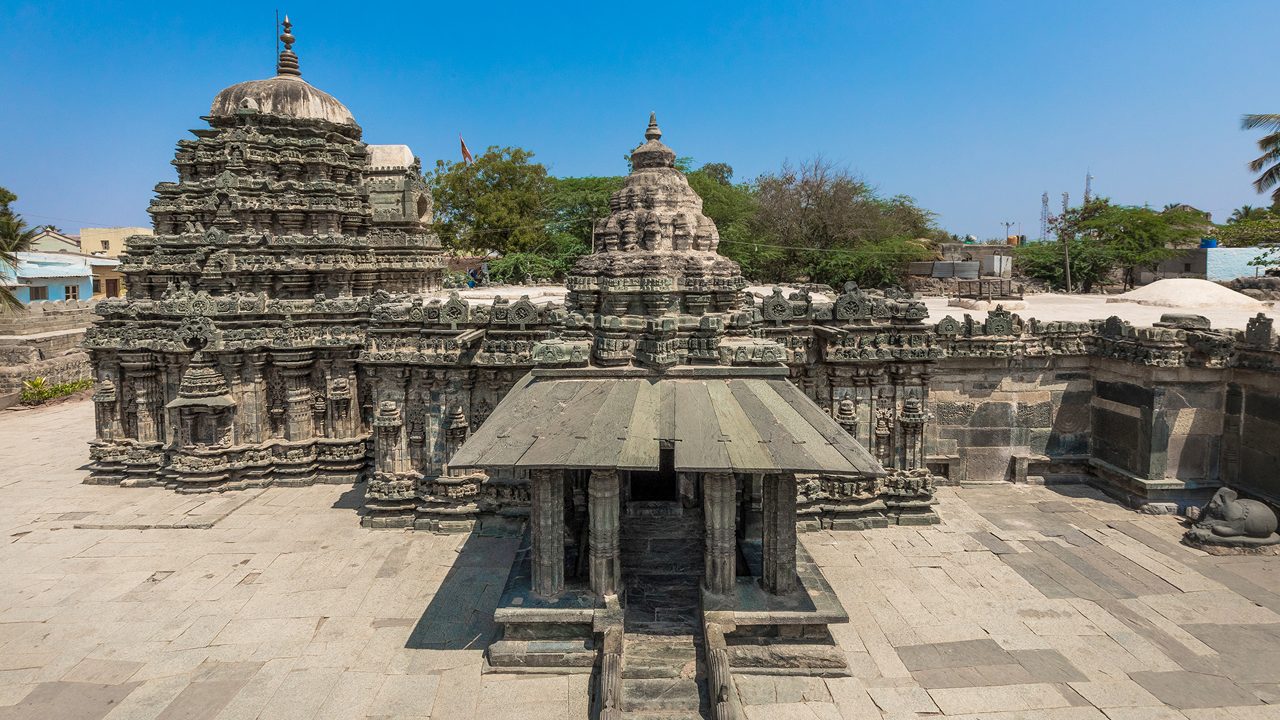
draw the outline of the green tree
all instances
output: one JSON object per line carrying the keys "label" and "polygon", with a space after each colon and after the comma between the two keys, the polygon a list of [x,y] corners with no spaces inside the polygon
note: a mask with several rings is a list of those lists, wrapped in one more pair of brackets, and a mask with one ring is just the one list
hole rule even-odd
{"label": "green tree", "polygon": [[1051,227],[1060,240],[1055,243],[1032,243],[1018,249],[1016,256],[1022,271],[1028,276],[1044,280],[1055,287],[1065,287],[1064,242],[1070,258],[1072,290],[1078,287],[1086,292],[1106,279],[1112,270],[1122,270],[1125,287],[1133,286],[1139,269],[1154,268],[1159,262],[1177,255],[1179,250],[1208,233],[1210,228],[1202,212],[1188,206],[1176,205],[1159,212],[1143,207],[1114,205],[1106,198],[1096,198],[1081,206],[1072,208],[1052,221]]}
{"label": "green tree", "polygon": [[1263,212],[1251,216],[1247,219],[1237,220],[1214,228],[1212,236],[1225,246],[1234,247],[1244,247],[1280,243],[1280,216],[1269,212]]}
{"label": "green tree", "polygon": [[1258,193],[1263,193],[1275,187],[1271,194],[1272,202],[1280,205],[1280,114],[1246,114],[1241,121],[1244,130],[1262,129],[1266,134],[1257,141],[1262,154],[1248,164],[1251,172],[1260,173],[1253,184]]}
{"label": "green tree", "polygon": [[1160,262],[1178,255],[1179,249],[1207,234],[1203,215],[1194,209],[1165,211],[1160,213],[1142,207],[1107,205],[1093,216],[1080,222],[1077,229],[1094,242],[1101,244],[1114,266],[1123,270],[1125,288],[1134,286],[1137,271],[1144,268],[1154,269]]}
{"label": "green tree", "polygon": [[[527,266],[537,272],[530,272],[535,277],[560,277],[568,272],[579,257],[591,252],[594,226],[609,215],[609,200],[612,194],[622,187],[626,179],[621,176],[550,178],[544,203],[548,241],[537,249],[537,254],[548,262],[536,263],[532,260],[512,261],[512,272],[522,272]],[[489,271],[494,278],[494,265]],[[499,265],[499,270],[505,270],[505,265]],[[523,279],[524,275],[516,275],[517,279]]]}
{"label": "green tree", "polygon": [[0,186],[0,215],[12,215],[11,204],[17,200],[17,196],[5,188]]}
{"label": "green tree", "polygon": [[623,187],[625,176],[603,176],[597,177],[550,178],[544,204],[547,214],[548,230],[573,236],[586,245],[590,245],[594,224],[610,216],[609,203],[612,194]]}
{"label": "green tree", "polygon": [[[796,167],[786,163],[778,172],[760,176],[753,185],[758,208],[749,221],[754,262],[767,264],[769,280],[806,280],[836,284],[851,280],[868,287],[897,283],[907,262],[931,258],[935,254],[929,242],[941,236],[931,213],[918,207],[909,196],[882,198],[866,182],[820,157]],[[726,254],[732,254],[741,243],[730,240]],[[772,252],[758,252],[766,244]]]}
{"label": "green tree", "polygon": [[1066,287],[1063,244],[1065,243],[1070,257],[1071,276],[1073,289],[1078,287],[1087,292],[1104,279],[1112,269],[1111,259],[1103,246],[1085,239],[1071,237],[1056,241],[1026,243],[1015,248],[1015,259],[1019,269],[1025,276],[1045,281],[1051,288],[1062,289]]}
{"label": "green tree", "polygon": [[[2,274],[6,276],[11,272],[16,273],[18,262],[17,253],[30,250],[32,242],[38,233],[38,229],[28,227],[21,216],[11,211],[9,204],[16,200],[16,196],[0,187],[0,203],[3,207],[0,211],[0,269],[7,271]],[[0,311],[13,311],[23,309],[23,306],[14,293],[13,288],[0,278]]]}
{"label": "green tree", "polygon": [[496,251],[504,255],[521,252],[535,252],[548,242],[546,203],[550,183],[545,166],[532,161],[533,153],[521,148],[491,146],[471,163],[438,161],[435,170],[427,176],[435,204],[436,216],[435,229],[445,246],[468,252]]}
{"label": "green tree", "polygon": [[1256,207],[1249,205],[1244,205],[1233,211],[1226,224],[1234,224],[1265,219],[1271,214],[1269,210],[1265,208]]}

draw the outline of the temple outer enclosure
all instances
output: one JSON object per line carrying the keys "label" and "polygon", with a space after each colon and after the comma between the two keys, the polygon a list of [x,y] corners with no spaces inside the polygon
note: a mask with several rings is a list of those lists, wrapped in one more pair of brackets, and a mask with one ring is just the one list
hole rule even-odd
{"label": "temple outer enclosure", "polygon": [[847,673],[828,627],[848,618],[822,574],[796,541],[796,531],[936,523],[934,492],[939,484],[985,481],[1090,482],[1134,506],[1161,512],[1204,500],[1223,484],[1272,502],[1280,500],[1273,470],[1280,459],[1280,404],[1275,399],[1280,358],[1271,319],[1259,314],[1243,331],[1212,329],[1202,317],[1170,314],[1151,328],[1113,318],[1086,322],[1039,322],[996,309],[984,318],[929,318],[923,301],[901,291],[792,289],[750,293],[737,265],[717,252],[718,236],[652,118],[627,180],[559,297],[529,297],[498,290],[482,301],[441,289],[440,245],[429,229],[433,208],[416,159],[406,146],[366,144],[349,110],[302,79],[287,24],[276,77],[234,85],[216,96],[204,127],[176,148],[177,181],[158,184],[151,209],[156,234],[132,238],[123,257],[129,297],[99,302],[97,324],[85,335],[97,382],[90,482],[208,493],[274,484],[362,483],[362,522],[370,527],[525,535],[495,617],[504,632],[488,653],[491,667],[598,672],[595,699],[604,718],[629,708],[731,715],[733,672]]}

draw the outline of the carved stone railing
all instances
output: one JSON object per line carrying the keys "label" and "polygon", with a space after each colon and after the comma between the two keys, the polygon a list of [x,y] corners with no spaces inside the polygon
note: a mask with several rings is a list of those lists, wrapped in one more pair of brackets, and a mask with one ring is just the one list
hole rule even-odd
{"label": "carved stone railing", "polygon": [[744,717],[743,711],[732,675],[723,630],[719,625],[707,623],[705,629],[705,645],[707,664],[707,677],[709,698],[714,720],[739,720]]}
{"label": "carved stone railing", "polygon": [[608,628],[604,633],[600,670],[598,678],[597,709],[596,717],[600,720],[622,720],[622,666],[623,628],[619,624]]}

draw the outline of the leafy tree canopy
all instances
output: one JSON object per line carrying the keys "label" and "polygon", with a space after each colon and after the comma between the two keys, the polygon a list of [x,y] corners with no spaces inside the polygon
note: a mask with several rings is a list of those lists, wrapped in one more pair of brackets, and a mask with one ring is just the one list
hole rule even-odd
{"label": "leafy tree canopy", "polygon": [[17,196],[5,188],[0,186],[0,215],[12,215],[11,204],[17,200]]}
{"label": "leafy tree canopy", "polygon": [[1264,193],[1271,189],[1271,197],[1274,203],[1280,204],[1280,114],[1248,114],[1242,118],[1242,129],[1262,129],[1266,134],[1257,142],[1261,155],[1249,163],[1249,168],[1252,172],[1259,173],[1253,184],[1258,193]]}
{"label": "leafy tree canopy", "polygon": [[436,169],[427,176],[435,204],[436,214],[435,229],[446,247],[472,252],[496,251],[504,255],[519,252],[535,252],[547,242],[546,202],[551,184],[545,167],[533,161],[533,153],[521,148],[491,146],[471,163],[437,160]]}
{"label": "leafy tree canopy", "polygon": [[[10,206],[17,198],[12,192],[0,187],[0,266],[9,269],[16,268],[18,261],[17,253],[29,250],[39,230],[28,226],[21,216],[13,212]],[[8,284],[0,283],[0,312],[7,312],[19,310],[23,307]]]}
{"label": "leafy tree canopy", "polygon": [[1239,208],[1235,209],[1227,221],[1228,226],[1244,222],[1267,219],[1272,213],[1266,208],[1256,207],[1249,205],[1244,205]]}
{"label": "leafy tree canopy", "polygon": [[548,225],[556,231],[573,236],[589,247],[595,222],[607,218],[609,214],[609,201],[612,194],[623,187],[625,176],[605,176],[601,177],[581,177],[551,178],[548,185],[548,191],[545,201]]}
{"label": "leafy tree canopy", "polygon": [[[734,168],[719,161],[696,166],[692,158],[682,157],[675,162],[703,201],[703,212],[716,223],[722,239],[721,252],[741,263],[745,276],[763,281],[810,280],[838,285],[850,279],[869,286],[897,283],[907,262],[934,256],[929,240],[942,238],[930,214],[905,196],[883,198],[863,181],[821,159],[745,183],[734,183]],[[624,186],[625,176],[554,178],[524,149],[491,147],[469,164],[441,161],[427,178],[436,203],[436,230],[447,247],[466,252],[497,252],[503,257],[490,263],[490,277],[501,283],[563,276],[581,255],[590,251],[594,223],[608,216],[610,196]]]}
{"label": "leafy tree canopy", "polygon": [[1143,207],[1115,205],[1106,198],[1096,198],[1081,206],[1072,208],[1052,220],[1051,228],[1059,238],[1058,243],[1032,243],[1018,249],[1017,256],[1022,269],[1028,276],[1044,280],[1056,287],[1065,287],[1064,242],[1070,258],[1072,284],[1087,292],[1116,268],[1123,272],[1126,287],[1133,285],[1138,269],[1155,267],[1158,263],[1174,256],[1212,230],[1202,211],[1183,205],[1168,206],[1159,212]]}
{"label": "leafy tree canopy", "polygon": [[744,217],[745,223],[741,228],[722,228],[722,252],[738,261],[748,276],[764,280],[807,280],[835,285],[851,280],[870,287],[898,282],[907,262],[931,258],[934,254],[929,242],[941,237],[930,212],[920,209],[909,196],[880,197],[868,183],[821,158],[795,166],[786,163],[777,173],[763,174],[749,187],[755,209]]}

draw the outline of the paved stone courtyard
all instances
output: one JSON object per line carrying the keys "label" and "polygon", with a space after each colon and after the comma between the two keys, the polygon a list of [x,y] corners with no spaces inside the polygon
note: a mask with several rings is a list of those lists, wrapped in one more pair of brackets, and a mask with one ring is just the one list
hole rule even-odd
{"label": "paved stone courtyard", "polygon": [[[0,455],[9,473],[0,483],[0,718],[183,718],[587,718],[588,677],[482,674],[482,651],[515,540],[360,529],[351,488],[328,486],[243,491],[205,496],[81,485],[93,423],[92,402],[0,414]],[[1137,515],[1080,486],[1049,488],[1003,484],[941,489],[941,526],[801,535],[853,620],[834,629],[855,676],[835,679],[736,676],[749,718],[1042,718],[1127,720],[1280,718],[1280,667],[1280,557],[1211,557],[1177,544],[1182,528],[1175,518]]]}

